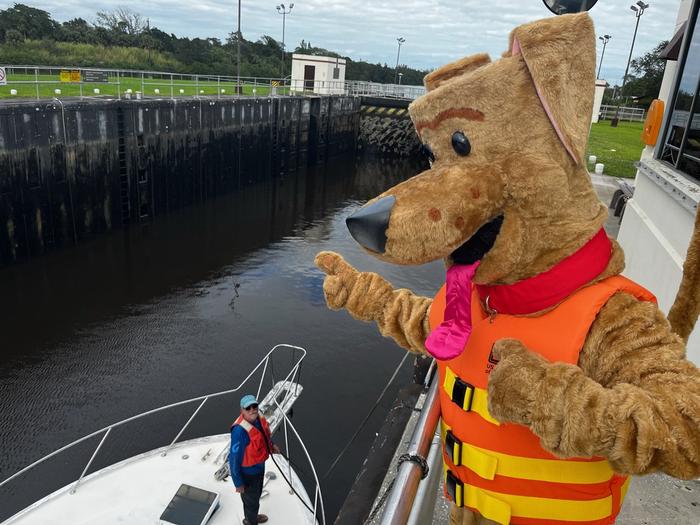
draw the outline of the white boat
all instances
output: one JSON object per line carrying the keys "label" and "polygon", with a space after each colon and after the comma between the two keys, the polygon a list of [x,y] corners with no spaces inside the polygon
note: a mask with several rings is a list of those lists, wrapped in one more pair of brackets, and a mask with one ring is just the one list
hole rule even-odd
{"label": "white boat", "polygon": [[[302,387],[298,382],[300,366],[307,353],[303,348],[280,343],[271,350],[236,388],[176,403],[146,412],[111,425],[73,442],[31,464],[0,483],[0,488],[8,486],[30,472],[46,466],[46,460],[66,453],[87,440],[101,438],[78,479],[40,499],[3,522],[7,525],[30,525],[128,524],[229,525],[242,523],[244,517],[241,497],[235,491],[229,475],[227,459],[231,436],[227,433],[180,441],[181,436],[191,426],[206,403],[215,398],[227,397],[229,407],[236,407],[244,386],[254,392],[249,383],[259,374],[257,393],[259,397],[265,379],[272,375],[272,387],[260,403],[260,413],[266,417],[277,443],[288,455],[275,454],[267,460],[260,512],[268,515],[271,524],[300,525],[325,525],[323,501],[317,475],[305,446],[288,417],[289,410],[302,392]],[[103,446],[109,442],[112,431],[127,424],[163,414],[183,405],[197,406],[174,438],[169,436],[162,447],[142,453],[87,474]],[[312,500],[288,458],[291,439],[301,448],[315,483]],[[283,380],[274,382],[273,358],[280,353],[291,353],[291,368]]]}

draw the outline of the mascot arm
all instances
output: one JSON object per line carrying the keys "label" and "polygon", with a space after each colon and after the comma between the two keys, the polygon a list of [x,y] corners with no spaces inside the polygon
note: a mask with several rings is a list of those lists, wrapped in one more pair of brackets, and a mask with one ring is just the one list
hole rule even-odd
{"label": "mascot arm", "polygon": [[402,347],[412,352],[425,353],[424,341],[429,333],[428,312],[433,299],[417,296],[407,289],[394,289],[390,283],[374,272],[359,272],[336,253],[327,251],[318,253],[315,261],[317,266],[327,274],[323,285],[324,295],[329,308],[336,310],[345,309],[356,319],[376,322],[382,335],[391,337]]}
{"label": "mascot arm", "polygon": [[589,333],[577,366],[563,363],[550,363],[515,340],[501,340],[494,347],[495,357],[501,360],[492,373],[489,382],[489,408],[497,419],[526,425],[538,436],[546,449],[561,457],[580,457],[601,456],[607,458],[616,471],[623,474],[643,474],[660,470],[679,478],[689,479],[700,476],[700,371],[686,359],[683,342],[670,329],[669,324],[654,304],[640,301],[625,293],[617,293],[601,310]]}

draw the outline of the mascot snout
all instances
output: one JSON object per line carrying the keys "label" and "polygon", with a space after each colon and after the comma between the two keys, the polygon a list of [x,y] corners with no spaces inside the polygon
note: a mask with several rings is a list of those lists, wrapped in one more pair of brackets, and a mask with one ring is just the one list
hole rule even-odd
{"label": "mascot snout", "polygon": [[386,231],[388,227],[392,209],[396,201],[395,197],[391,195],[380,199],[362,208],[346,219],[346,224],[353,238],[362,246],[367,249],[377,253],[384,253],[386,245],[387,239]]}

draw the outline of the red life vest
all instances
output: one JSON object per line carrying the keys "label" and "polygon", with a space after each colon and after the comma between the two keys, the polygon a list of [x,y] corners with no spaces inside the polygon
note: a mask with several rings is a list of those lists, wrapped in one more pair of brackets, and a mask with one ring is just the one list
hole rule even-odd
{"label": "red life vest", "polygon": [[[602,307],[618,291],[628,292],[641,300],[655,301],[652,294],[624,277],[615,276],[576,291],[553,309],[537,316],[519,316],[499,313],[493,317],[483,310],[476,288],[472,286],[472,332],[463,352],[454,359],[438,362],[446,493],[451,500],[501,524],[547,525],[576,523],[580,525],[600,525],[613,523],[620,509],[629,480],[615,473],[605,458],[559,458],[542,449],[539,438],[525,426],[514,424],[501,424],[488,413],[487,392],[489,373],[498,364],[490,354],[493,343],[502,338],[515,338],[550,361],[576,364],[590,327]],[[430,325],[433,330],[442,323],[445,307],[445,287],[436,296],[430,311]]]}
{"label": "red life vest", "polygon": [[240,425],[248,434],[250,442],[245,449],[242,464],[243,467],[248,467],[265,462],[269,456],[271,447],[271,435],[268,423],[264,417],[258,416],[264,432],[262,432],[255,426],[247,421],[240,415],[231,427],[232,430],[235,425]]}

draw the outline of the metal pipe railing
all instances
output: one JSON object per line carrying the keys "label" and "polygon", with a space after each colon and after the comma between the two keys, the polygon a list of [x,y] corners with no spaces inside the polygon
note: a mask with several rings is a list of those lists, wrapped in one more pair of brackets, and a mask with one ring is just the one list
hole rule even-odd
{"label": "metal pipe railing", "polygon": [[[35,99],[77,95],[81,97],[97,95],[120,98],[131,98],[132,90],[141,92],[141,96],[163,96],[169,91],[170,99],[179,96],[212,96],[216,90],[217,99],[229,94],[239,96],[243,94],[246,87],[255,95],[301,95],[309,93],[327,95],[373,96],[406,99],[414,99],[424,94],[426,90],[421,86],[387,84],[365,81],[341,80],[307,80],[288,77],[282,78],[238,77],[226,75],[203,75],[155,71],[83,67],[23,65],[6,65],[7,85],[3,89],[14,87],[22,91],[14,96],[26,96],[25,88],[32,91]],[[106,74],[100,80],[86,81],[86,72],[98,72]],[[77,78],[63,79],[61,72],[77,72]],[[64,93],[55,92],[49,93],[52,87],[60,88]],[[84,87],[92,87],[88,92],[84,92]]]}
{"label": "metal pipe railing", "polygon": [[[406,461],[401,464],[382,517],[381,525],[405,525],[408,521],[423,473],[421,468],[417,463],[410,461]],[[426,459],[432,442],[440,416],[440,409],[438,391],[439,376],[435,375],[429,389],[419,418],[410,441],[407,453],[411,455],[416,455]]]}

